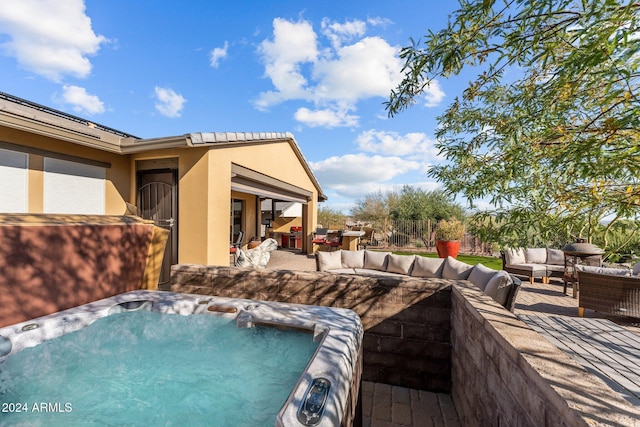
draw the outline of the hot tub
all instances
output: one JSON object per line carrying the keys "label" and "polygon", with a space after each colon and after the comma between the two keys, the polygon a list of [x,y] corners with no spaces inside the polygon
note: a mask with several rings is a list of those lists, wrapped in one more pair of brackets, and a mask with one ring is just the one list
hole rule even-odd
{"label": "hot tub", "polygon": [[[351,310],[321,307],[154,291],[134,291],[0,329],[0,400],[5,421],[16,422],[29,423],[33,412],[55,412],[58,420],[65,420],[64,412],[76,411],[81,413],[85,410],[72,402],[58,401],[52,402],[32,401],[27,396],[10,397],[12,385],[2,367],[7,368],[21,357],[16,355],[25,349],[34,347],[49,340],[49,344],[88,330],[102,323],[125,315],[138,316],[148,311],[159,317],[166,318],[177,315],[182,322],[184,316],[199,315],[192,320],[210,319],[209,314],[236,327],[229,327],[241,334],[244,329],[267,330],[303,331],[306,336],[296,338],[315,342],[317,347],[311,351],[311,359],[303,361],[301,374],[290,391],[283,391],[286,397],[273,422],[276,426],[337,426],[350,424],[356,416],[356,404],[359,392],[362,358],[361,346],[363,331],[359,317]],[[207,358],[195,360],[196,372],[202,372],[212,366],[226,364],[226,360],[211,360]],[[217,402],[198,402],[205,420],[207,409]],[[201,383],[197,387],[216,388],[215,380]],[[149,407],[155,417],[163,408]],[[189,420],[175,419],[166,422],[178,424]],[[177,395],[170,405],[181,405]],[[226,425],[222,419],[217,423],[209,419],[213,424]],[[111,387],[107,384],[96,384],[95,387]],[[246,402],[244,406],[248,409],[254,402]],[[121,392],[121,384],[117,384],[117,392]],[[37,365],[25,369],[39,369]],[[154,364],[153,358],[145,363]]]}

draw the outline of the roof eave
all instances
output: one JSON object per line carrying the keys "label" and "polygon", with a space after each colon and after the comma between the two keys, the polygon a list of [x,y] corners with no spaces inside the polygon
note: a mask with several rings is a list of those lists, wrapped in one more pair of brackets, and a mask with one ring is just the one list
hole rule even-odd
{"label": "roof eave", "polygon": [[259,143],[288,142],[292,148],[315,187],[318,193],[318,202],[324,202],[329,198],[324,194],[320,185],[309,165],[292,133],[288,132],[261,132],[257,133],[247,132],[210,132],[208,133],[192,133],[188,135],[190,141],[192,146],[218,146],[238,144]]}
{"label": "roof eave", "polygon": [[154,150],[178,148],[184,148],[192,145],[189,139],[189,135],[182,135],[177,136],[147,139],[129,139],[125,140],[123,139],[120,146],[122,154],[132,154]]}

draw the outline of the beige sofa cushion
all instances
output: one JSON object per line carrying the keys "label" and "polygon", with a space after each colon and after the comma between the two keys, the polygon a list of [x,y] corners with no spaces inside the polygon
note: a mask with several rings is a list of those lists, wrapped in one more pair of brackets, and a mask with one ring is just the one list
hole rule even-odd
{"label": "beige sofa cushion", "polygon": [[485,294],[493,298],[497,302],[503,306],[506,302],[506,298],[508,294],[504,288],[509,287],[513,283],[511,278],[507,272],[503,271],[498,271],[492,278],[489,282],[484,290]]}
{"label": "beige sofa cushion", "polygon": [[416,256],[411,272],[411,276],[415,277],[436,278],[441,278],[444,264],[445,260],[444,258],[432,258],[420,256]]}
{"label": "beige sofa cushion", "polygon": [[364,250],[352,251],[345,250],[341,250],[341,258],[342,268],[364,268]]}
{"label": "beige sofa cushion", "polygon": [[415,255],[398,255],[392,254],[388,256],[387,267],[386,271],[388,272],[409,275],[413,264],[416,257]]}
{"label": "beige sofa cushion", "polygon": [[640,262],[637,262],[632,268],[632,274],[636,276],[640,276]]}
{"label": "beige sofa cushion", "polygon": [[560,265],[546,264],[545,267],[547,271],[548,275],[550,275],[555,272],[556,273],[564,273],[565,268],[564,265]]}
{"label": "beige sofa cushion", "polygon": [[317,252],[318,266],[319,271],[333,270],[342,268],[341,249],[336,251],[328,252],[320,251],[322,252]]}
{"label": "beige sofa cushion", "polygon": [[525,255],[526,263],[533,264],[531,263],[538,264],[545,264],[547,260],[547,248],[525,248]]}
{"label": "beige sofa cushion", "polygon": [[457,260],[450,256],[446,258],[443,268],[442,278],[446,279],[465,280],[468,278],[473,268],[473,266]]}
{"label": "beige sofa cushion", "polygon": [[498,271],[485,266],[480,263],[475,265],[469,275],[468,280],[470,281],[479,288],[484,291],[491,279],[496,275]]}
{"label": "beige sofa cushion", "polygon": [[547,248],[547,255],[546,264],[555,265],[564,265],[564,253],[563,251],[559,249],[555,249]]}
{"label": "beige sofa cushion", "polygon": [[371,277],[387,277],[402,278],[407,277],[406,275],[395,273],[385,271],[366,269],[353,269],[354,273],[359,275]]}
{"label": "beige sofa cushion", "polygon": [[523,248],[514,249],[512,248],[506,248],[505,251],[505,265],[513,265],[526,263],[526,260]]}
{"label": "beige sofa cushion", "polygon": [[576,268],[579,271],[584,271],[584,272],[600,274],[607,275],[626,276],[631,275],[632,271],[626,268],[618,268],[604,267],[581,265],[577,265]]}
{"label": "beige sofa cushion", "polygon": [[364,265],[364,269],[369,269],[382,271],[386,271],[387,262],[387,258],[392,252],[383,252],[369,251],[365,250]]}

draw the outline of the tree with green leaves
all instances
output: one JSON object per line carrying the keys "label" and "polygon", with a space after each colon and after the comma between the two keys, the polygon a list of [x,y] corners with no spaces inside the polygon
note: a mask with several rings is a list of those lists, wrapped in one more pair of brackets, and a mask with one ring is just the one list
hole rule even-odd
{"label": "tree with green leaves", "polygon": [[613,0],[485,0],[481,1],[461,0],[459,9],[451,17],[445,29],[427,34],[422,42],[415,42],[401,51],[404,77],[385,105],[391,117],[414,103],[434,79],[451,77],[470,67],[475,67],[477,75],[439,118],[438,146],[448,162],[431,169],[430,174],[442,183],[447,191],[464,195],[472,203],[479,200],[489,201],[496,209],[479,213],[481,226],[491,219],[487,232],[505,244],[527,244],[521,230],[535,230],[538,237],[561,232],[587,237],[607,219],[638,219],[640,208],[640,21],[640,2]]}
{"label": "tree with green leaves", "polygon": [[431,220],[434,224],[443,219],[450,219],[455,218],[464,221],[465,213],[464,209],[458,204],[453,201],[451,197],[441,190],[428,191],[405,184],[394,199],[389,208],[389,215],[392,220]]}
{"label": "tree with green leaves", "polygon": [[395,194],[388,193],[384,194],[380,191],[379,192],[367,194],[362,198],[357,200],[350,212],[352,218],[356,220],[370,223],[378,227],[382,226],[382,225],[389,216],[389,207],[391,203],[390,199],[395,197]]}
{"label": "tree with green leaves", "polygon": [[365,197],[357,201],[350,214],[354,219],[378,224],[382,224],[386,219],[399,220],[432,220],[435,224],[438,220],[456,218],[464,221],[465,215],[464,209],[442,190],[427,191],[407,185],[405,185],[398,191],[379,192],[365,195]]}
{"label": "tree with green leaves", "polygon": [[318,222],[319,226],[328,227],[326,228],[335,227],[342,228],[343,224],[345,223],[346,217],[341,211],[327,207],[322,206],[318,210]]}

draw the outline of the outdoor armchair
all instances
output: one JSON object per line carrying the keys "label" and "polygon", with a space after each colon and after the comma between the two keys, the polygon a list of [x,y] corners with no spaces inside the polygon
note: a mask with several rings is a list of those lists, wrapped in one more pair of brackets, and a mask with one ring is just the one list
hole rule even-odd
{"label": "outdoor armchair", "polygon": [[238,249],[240,249],[243,244],[244,240],[244,233],[243,231],[239,231],[235,242],[233,242],[230,246],[230,254],[234,254],[234,263],[235,263],[237,255]]}
{"label": "outdoor armchair", "polygon": [[313,235],[312,243],[315,244],[319,245],[323,245],[327,244],[327,238],[328,228],[317,228]]}
{"label": "outdoor armchair", "polygon": [[578,271],[579,291],[578,295],[579,303],[579,315],[583,317],[585,308],[604,313],[640,318],[640,276],[624,274],[626,270],[601,268],[599,270],[582,267]]}

